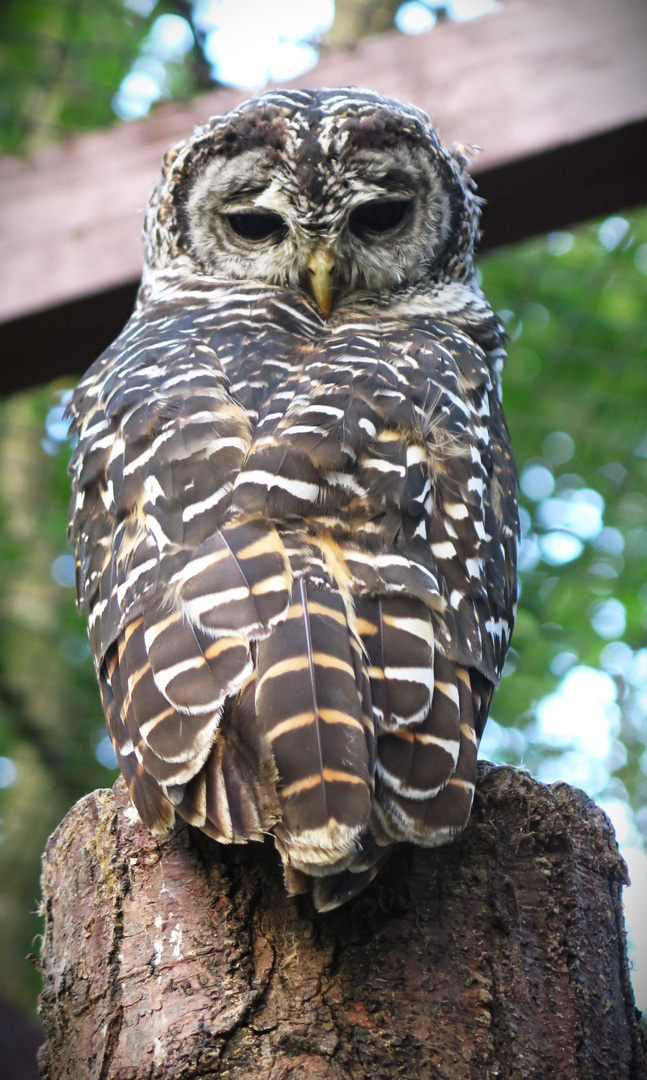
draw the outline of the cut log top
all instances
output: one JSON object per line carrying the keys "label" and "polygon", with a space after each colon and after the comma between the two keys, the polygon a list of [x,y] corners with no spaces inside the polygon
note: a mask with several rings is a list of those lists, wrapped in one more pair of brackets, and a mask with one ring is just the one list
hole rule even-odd
{"label": "cut log top", "polygon": [[408,1077],[450,1080],[557,1077],[561,1080],[636,1080],[647,1076],[626,958],[621,899],[626,873],[609,820],[583,793],[560,783],[548,788],[517,770],[482,763],[473,816],[465,834],[442,850],[400,847],[368,890],[348,906],[325,916],[315,916],[307,899],[286,897],[272,844],[225,848],[181,823],[167,838],[154,838],[133,816],[122,780],[79,801],[50,840],[44,857],[43,902],[46,923],[41,962],[44,984],[40,1008],[47,1038],[40,1062],[44,1080],[181,1080],[208,1078],[275,1080]]}

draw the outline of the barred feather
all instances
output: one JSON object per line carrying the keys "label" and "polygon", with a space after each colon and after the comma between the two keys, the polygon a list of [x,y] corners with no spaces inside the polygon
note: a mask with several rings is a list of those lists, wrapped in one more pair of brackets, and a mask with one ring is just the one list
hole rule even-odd
{"label": "barred feather", "polygon": [[356,603],[358,627],[369,663],[368,671],[373,712],[376,721],[384,732],[414,723],[424,718],[429,710],[434,686],[434,637],[430,611],[423,601],[410,597],[385,597],[375,599],[360,597]]}
{"label": "barred feather", "polygon": [[279,777],[278,793],[282,808],[282,826],[278,834],[290,846],[290,863],[298,869],[336,863],[354,850],[355,843],[366,828],[370,812],[372,783],[362,707],[362,688],[357,682],[343,600],[338,594],[307,586],[303,579],[297,583],[287,617],[270,637],[259,644],[257,658],[256,711],[271,745]]}
{"label": "barred feather", "polygon": [[[472,696],[468,672],[437,656],[436,661],[437,676],[432,707],[429,716],[419,730],[407,733],[414,737],[404,741],[397,760],[401,770],[398,777],[388,753],[393,746],[383,748],[388,768],[377,768],[380,779],[378,809],[385,831],[392,839],[411,840],[426,846],[435,846],[445,843],[464,828],[469,817],[474,794],[478,742],[474,728]],[[439,668],[446,679],[440,683]]]}
{"label": "barred feather", "polygon": [[151,774],[147,772],[138,760],[122,716],[122,707],[121,695],[116,696],[113,690],[116,665],[116,650],[112,649],[107,659],[104,676],[99,681],[101,697],[110,737],[133,803],[142,821],[154,832],[165,832],[173,825],[175,817],[174,811],[160,786]]}

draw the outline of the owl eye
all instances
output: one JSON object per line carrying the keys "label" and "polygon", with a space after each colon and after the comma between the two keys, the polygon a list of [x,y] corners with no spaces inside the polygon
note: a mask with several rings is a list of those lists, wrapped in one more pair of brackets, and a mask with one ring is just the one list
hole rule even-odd
{"label": "owl eye", "polygon": [[259,241],[283,232],[285,228],[285,222],[279,214],[269,211],[234,212],[225,216],[235,234],[242,238],[253,241]]}
{"label": "owl eye", "polygon": [[363,238],[372,233],[384,233],[398,226],[405,218],[411,206],[411,200],[377,200],[366,203],[351,212],[349,223],[350,232],[357,236]]}

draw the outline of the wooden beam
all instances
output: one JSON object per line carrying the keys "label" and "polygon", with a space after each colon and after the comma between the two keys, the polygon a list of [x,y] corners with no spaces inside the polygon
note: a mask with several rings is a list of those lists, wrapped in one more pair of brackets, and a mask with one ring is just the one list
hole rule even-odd
{"label": "wooden beam", "polygon": [[[487,244],[500,244],[647,200],[646,138],[647,106],[647,6],[640,0],[507,0],[499,11],[469,23],[446,23],[417,38],[393,33],[365,40],[354,49],[328,55],[298,83],[302,85],[370,85],[386,94],[415,102],[428,111],[445,141],[472,142],[484,148],[475,168],[481,191],[489,201],[485,224]],[[27,161],[8,159],[0,164],[0,271],[3,277],[0,299],[5,361],[0,393],[82,369],[115,334],[127,315],[141,265],[140,229],[142,213],[166,147],[209,116],[232,107],[244,96],[236,91],[216,91],[182,106],[165,106],[146,119],[70,140]]]}
{"label": "wooden beam", "polygon": [[486,201],[483,217],[484,235],[480,251],[523,240],[527,237],[570,226],[593,217],[641,205],[647,202],[647,118],[622,127],[525,158],[510,161],[478,173],[479,191]]}

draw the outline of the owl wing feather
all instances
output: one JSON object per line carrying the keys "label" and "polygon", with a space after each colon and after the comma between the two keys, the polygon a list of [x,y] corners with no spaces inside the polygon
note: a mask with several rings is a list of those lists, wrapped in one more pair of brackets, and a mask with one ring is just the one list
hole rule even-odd
{"label": "owl wing feather", "polygon": [[[169,321],[152,318],[144,323],[136,317],[76,389],[70,408],[79,443],[71,463],[73,482],[71,529],[75,541],[79,601],[87,612],[91,642],[114,748],[140,815],[152,828],[167,829],[175,806],[196,825],[206,825],[208,808],[223,801],[196,783],[184,794],[211,754],[227,699],[241,691],[253,672],[251,645],[286,614],[290,591],[290,571],[277,532],[268,522],[227,520],[230,493],[251,439],[249,418],[233,400],[214,352],[201,342],[187,343],[163,332]],[[225,756],[223,770],[231,774],[231,755],[253,760],[258,773],[269,768],[260,747],[239,741]],[[255,837],[277,818],[270,800],[264,797],[246,818]],[[250,768],[241,768],[240,777],[249,776]],[[244,804],[253,785],[245,786]]]}

